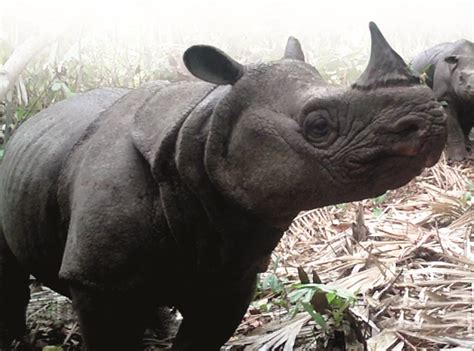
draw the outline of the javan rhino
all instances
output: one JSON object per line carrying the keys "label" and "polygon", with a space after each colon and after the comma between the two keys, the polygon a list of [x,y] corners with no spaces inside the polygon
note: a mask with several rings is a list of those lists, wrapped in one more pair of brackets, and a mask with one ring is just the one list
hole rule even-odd
{"label": "javan rhino", "polygon": [[412,63],[412,68],[419,74],[426,73],[426,82],[433,90],[437,99],[446,102],[447,122],[447,153],[448,159],[459,161],[465,158],[471,147],[469,137],[470,132],[474,125],[474,43],[467,40],[459,40],[459,41],[440,44],[429,49],[416,56]]}
{"label": "javan rhino", "polygon": [[216,48],[201,45],[188,48],[183,57],[189,71],[204,82],[149,85],[133,91],[102,89],[79,95],[45,110],[23,124],[9,142],[1,169],[0,302],[0,343],[5,350],[12,338],[24,332],[25,307],[28,301],[28,274],[32,274],[47,285],[71,298],[77,311],[86,350],[139,350],[144,327],[155,306],[175,306],[184,316],[172,350],[217,350],[231,336],[241,320],[252,298],[257,274],[267,268],[270,254],[296,214],[302,210],[377,196],[389,189],[400,187],[438,160],[445,142],[445,114],[429,88],[419,83],[402,59],[388,44],[374,23],[370,23],[372,46],[368,67],[351,88],[332,86],[325,82],[316,69],[306,63],[298,41],[290,37],[283,59],[275,62],[243,66]]}

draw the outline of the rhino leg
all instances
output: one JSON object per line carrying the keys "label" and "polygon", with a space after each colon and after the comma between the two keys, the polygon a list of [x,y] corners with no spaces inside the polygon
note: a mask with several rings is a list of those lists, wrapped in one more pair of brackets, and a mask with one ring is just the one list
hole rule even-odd
{"label": "rhino leg", "polygon": [[84,347],[86,351],[101,351],[105,350],[126,351],[135,351],[142,350],[142,340],[145,328],[146,320],[150,320],[149,316],[150,306],[146,306],[147,299],[143,297],[143,291],[123,292],[110,291],[104,292],[93,291],[84,287],[74,286],[70,288],[74,308],[78,315],[80,324],[81,332],[84,342]]}
{"label": "rhino leg", "polygon": [[23,336],[26,329],[25,317],[26,319],[26,308],[30,298],[29,283],[29,275],[22,270],[8,247],[4,237],[2,229],[0,225],[0,350],[4,351],[9,350],[12,341]]}
{"label": "rhino leg", "polygon": [[449,106],[446,108],[447,118],[447,145],[446,149],[448,160],[457,161],[461,161],[467,157],[467,152],[465,138],[462,127],[459,121],[457,114],[454,109]]}
{"label": "rhino leg", "polygon": [[469,136],[470,134],[470,129],[469,129],[464,133],[465,139],[465,143],[466,149],[469,153],[472,149],[472,143]]}
{"label": "rhino leg", "polygon": [[470,124],[464,123],[463,122],[462,127],[464,137],[465,145],[468,152],[470,152],[472,148],[472,144],[470,138],[470,134],[472,127]]}
{"label": "rhino leg", "polygon": [[[255,289],[256,275],[255,278],[245,282],[241,282],[238,287],[234,286],[228,286],[221,284],[205,284],[211,288],[205,291],[196,291],[186,305],[179,308],[183,316],[183,320],[173,344],[172,351],[219,350],[221,346],[232,336],[243,317],[252,299]],[[220,306],[226,311],[218,311]]]}

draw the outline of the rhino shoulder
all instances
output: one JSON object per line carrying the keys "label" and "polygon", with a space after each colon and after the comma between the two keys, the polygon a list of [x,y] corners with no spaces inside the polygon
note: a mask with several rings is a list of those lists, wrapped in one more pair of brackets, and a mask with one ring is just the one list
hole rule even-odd
{"label": "rhino shoulder", "polygon": [[102,113],[100,117],[92,123],[82,137],[74,146],[63,167],[59,178],[58,199],[62,217],[68,226],[65,250],[60,270],[60,277],[69,281],[98,288],[117,288],[136,283],[133,279],[140,280],[145,279],[147,268],[154,266],[145,260],[153,255],[141,255],[155,248],[167,227],[155,222],[160,220],[161,216],[156,214],[158,191],[150,174],[149,166],[134,146],[130,134],[134,115],[149,98],[163,88],[160,83],[132,91]]}

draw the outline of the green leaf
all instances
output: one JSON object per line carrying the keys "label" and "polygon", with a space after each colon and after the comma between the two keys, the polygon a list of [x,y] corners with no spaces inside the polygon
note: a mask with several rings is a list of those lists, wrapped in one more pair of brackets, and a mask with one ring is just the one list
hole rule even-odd
{"label": "green leaf", "polygon": [[42,351],[63,351],[63,348],[59,346],[46,346],[42,348]]}
{"label": "green leaf", "polygon": [[279,307],[281,307],[287,309],[289,308],[288,302],[284,299],[276,298],[272,300],[273,304]]}
{"label": "green leaf", "polygon": [[291,291],[288,295],[288,299],[289,299],[291,303],[304,302],[309,302],[314,292],[314,289],[310,288],[302,288],[295,290]]}
{"label": "green leaf", "polygon": [[464,199],[466,202],[470,202],[472,198],[472,193],[470,192],[466,192],[464,195]]}
{"label": "green leaf", "polygon": [[385,200],[386,197],[389,192],[388,191],[383,194],[373,199],[373,203],[376,205],[378,205],[382,204]]}
{"label": "green leaf", "polygon": [[54,82],[51,86],[51,90],[54,92],[58,92],[57,91],[61,90],[62,86],[62,82],[58,81]]}
{"label": "green leaf", "polygon": [[16,110],[16,119],[19,121],[23,120],[26,116],[27,110],[24,106],[19,106]]}
{"label": "green leaf", "polygon": [[326,322],[321,314],[315,311],[313,307],[310,303],[302,303],[302,305],[305,310],[322,329],[323,331],[327,331],[327,326]]}
{"label": "green leaf", "polygon": [[75,93],[71,91],[67,84],[63,82],[61,82],[61,88],[66,98],[68,98],[74,95],[75,95]]}
{"label": "green leaf", "polygon": [[374,216],[378,218],[379,217],[383,214],[383,212],[381,208],[377,207],[375,207],[374,209],[373,207],[372,213]]}
{"label": "green leaf", "polygon": [[297,284],[293,285],[293,288],[298,289],[311,289],[324,292],[327,293],[334,293],[338,296],[344,299],[355,300],[355,296],[351,291],[341,288],[336,288],[329,286],[325,284],[320,284],[310,283],[308,284]]}
{"label": "green leaf", "polygon": [[336,296],[333,301],[332,304],[333,305],[337,308],[339,309],[343,307],[346,301],[346,300],[341,298],[338,296]]}
{"label": "green leaf", "polygon": [[0,148],[0,160],[2,160],[4,155],[4,149],[2,148]]}
{"label": "green leaf", "polygon": [[329,304],[331,305],[334,300],[337,296],[335,292],[328,292],[327,294],[326,292],[326,297]]}
{"label": "green leaf", "polygon": [[266,276],[262,281],[261,288],[262,286],[262,290],[270,290],[275,293],[280,293],[283,289],[283,285],[276,275],[272,273],[270,273],[266,275]]}

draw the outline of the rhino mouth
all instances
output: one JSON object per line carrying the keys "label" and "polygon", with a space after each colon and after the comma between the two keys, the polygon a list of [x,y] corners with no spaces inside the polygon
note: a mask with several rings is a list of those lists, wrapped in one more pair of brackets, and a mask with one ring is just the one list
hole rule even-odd
{"label": "rhino mouth", "polygon": [[422,138],[396,142],[392,145],[388,147],[380,147],[367,152],[362,155],[354,155],[348,158],[347,162],[360,172],[366,172],[368,168],[376,168],[385,163],[394,163],[399,167],[409,166],[410,169],[417,169],[419,175],[424,168],[429,168],[436,164],[443,150],[442,135],[438,135],[427,139]]}
{"label": "rhino mouth", "polygon": [[421,171],[425,166],[426,162],[424,160],[420,160],[420,155],[412,155],[402,154],[388,150],[377,150],[379,151],[374,151],[363,157],[348,157],[347,162],[352,168],[351,174],[355,176],[362,176],[377,170],[382,166],[387,165],[393,165],[393,169],[397,165],[402,168],[407,163],[411,165],[417,164],[417,170]]}
{"label": "rhino mouth", "polygon": [[464,100],[473,101],[474,103],[474,90],[472,89],[466,89],[462,91],[461,96]]}
{"label": "rhino mouth", "polygon": [[420,166],[422,169],[431,167],[435,165],[441,155],[442,147],[435,147],[436,143],[432,142],[433,139],[425,140],[416,139],[408,142],[402,142],[394,144],[392,149],[387,152],[387,157],[395,157],[423,159],[425,163],[421,163]]}

